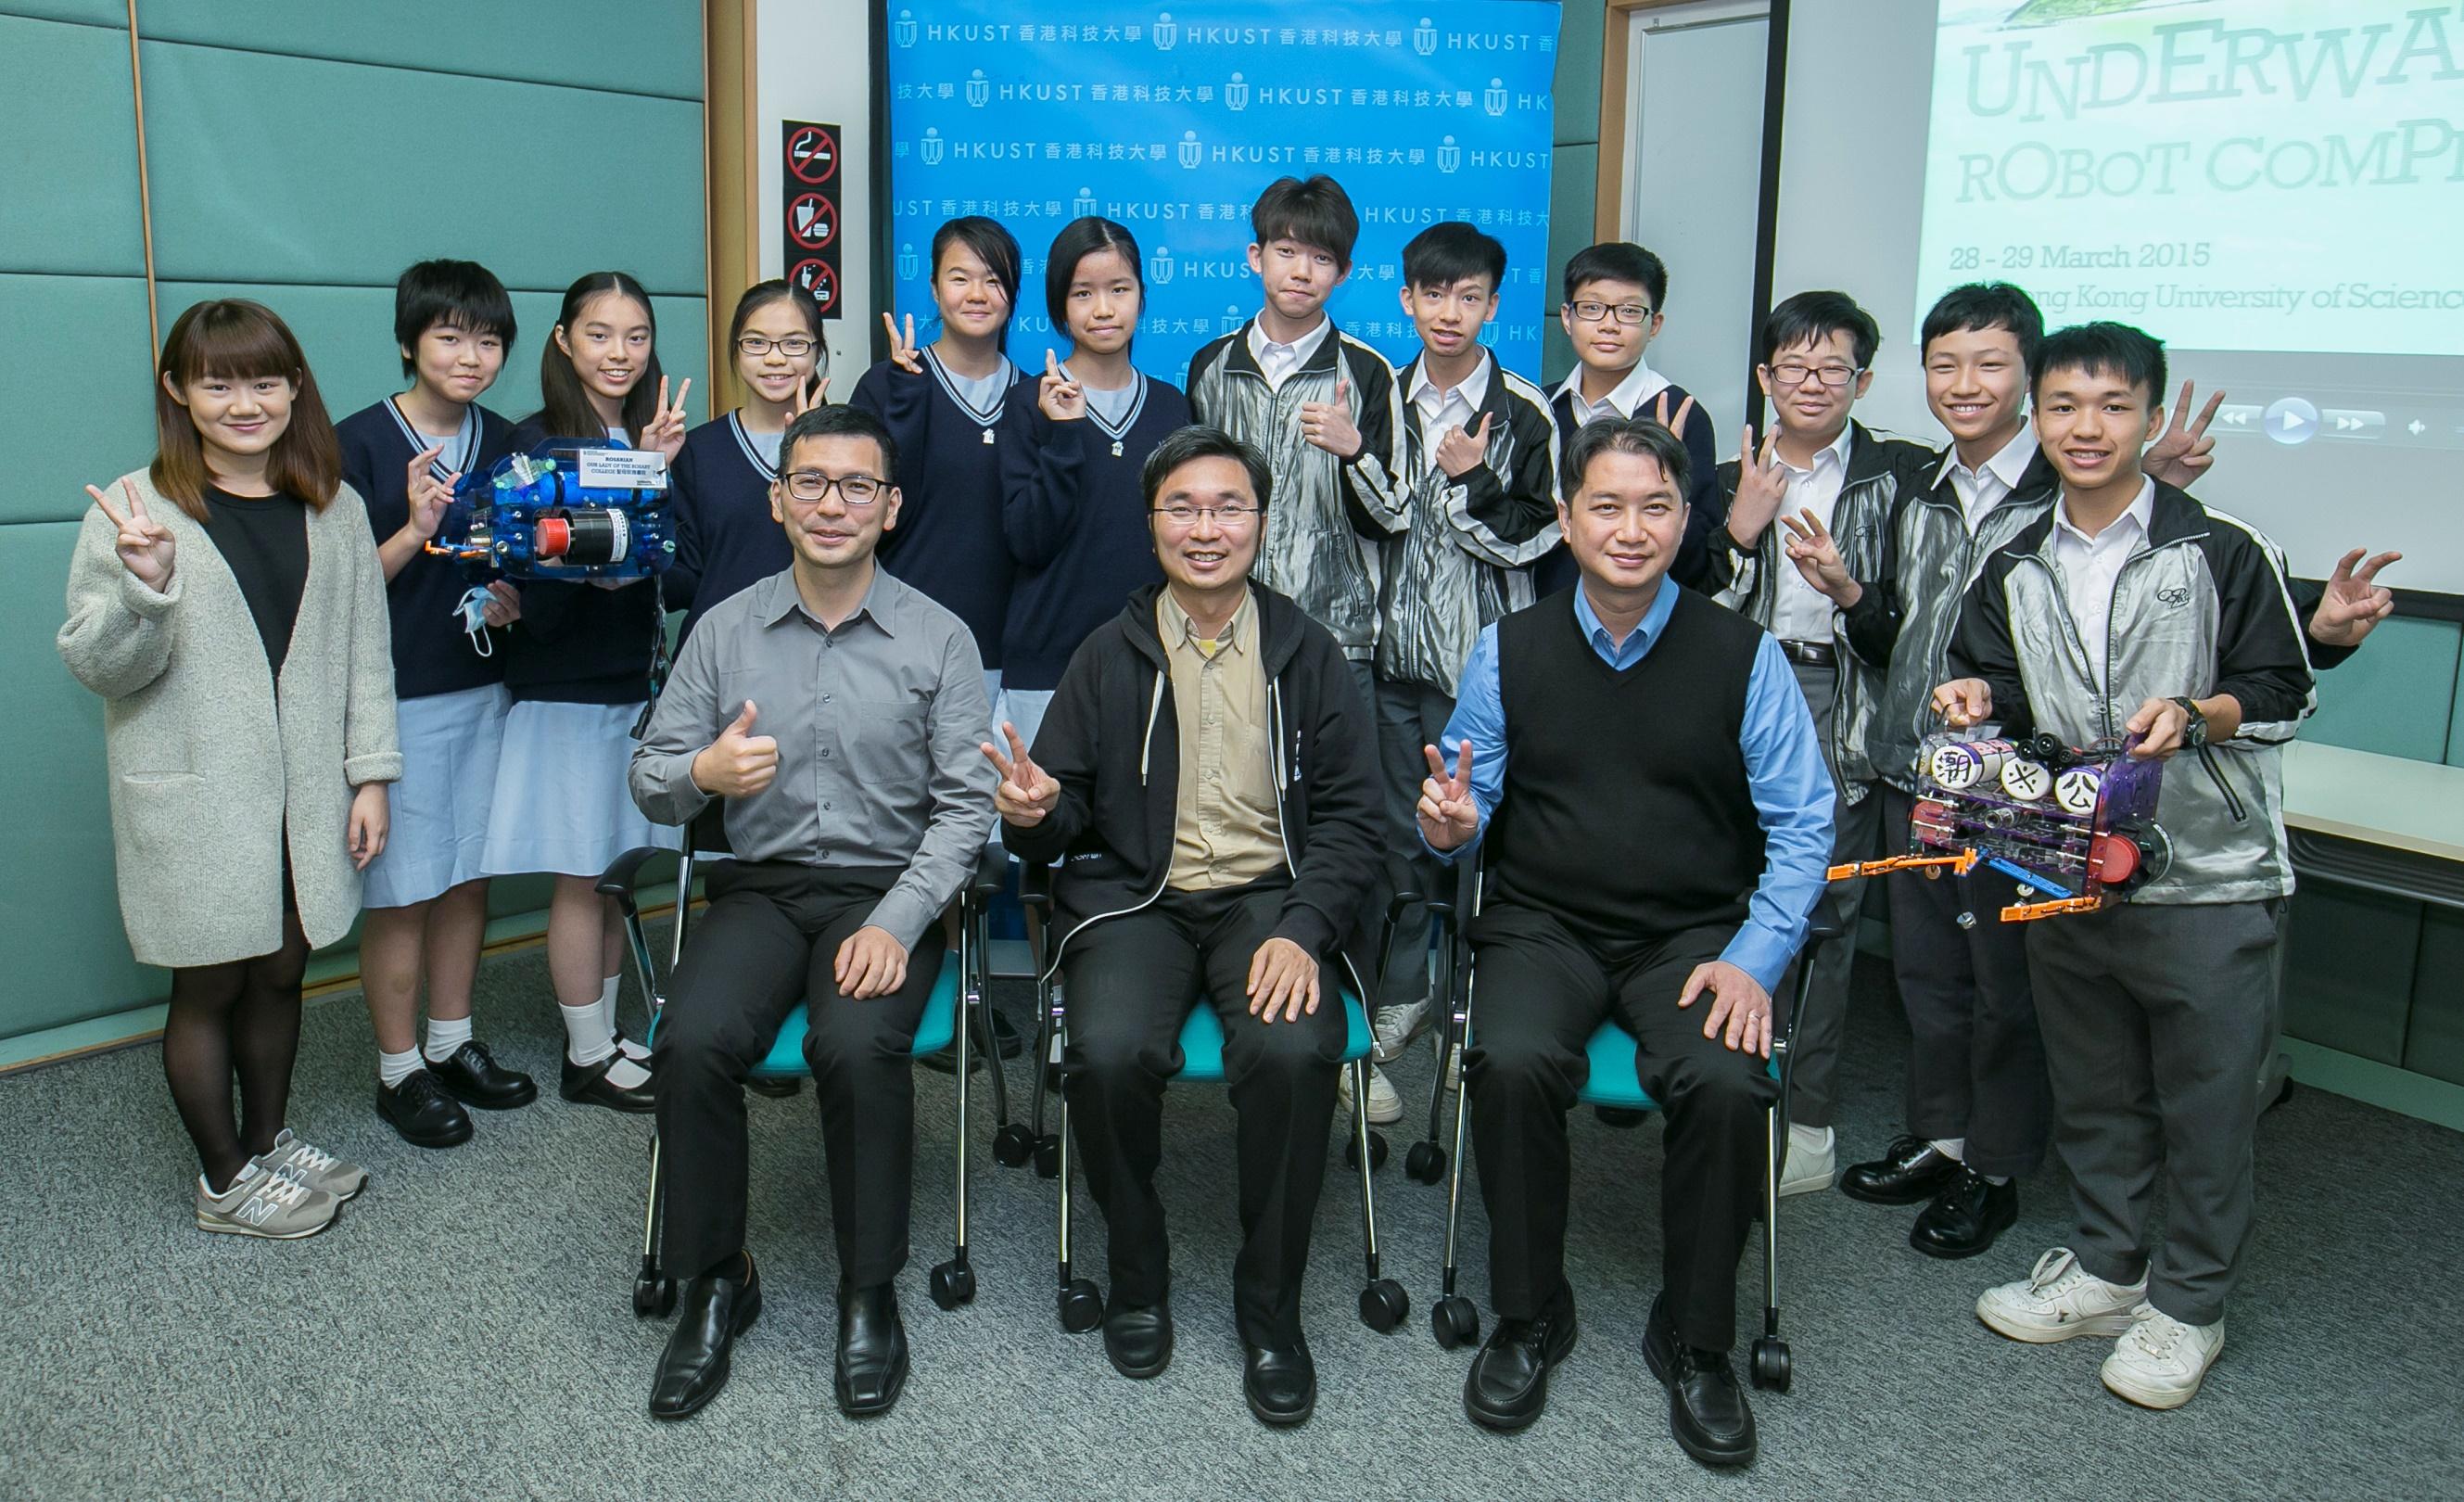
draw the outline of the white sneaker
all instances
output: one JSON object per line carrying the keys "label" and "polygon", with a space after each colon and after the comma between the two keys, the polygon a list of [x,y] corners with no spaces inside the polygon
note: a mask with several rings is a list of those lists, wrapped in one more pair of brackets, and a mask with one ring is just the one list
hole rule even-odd
{"label": "white sneaker", "polygon": [[1776,1193],[1780,1197],[1826,1191],[1832,1187],[1837,1174],[1836,1134],[1831,1129],[1791,1124],[1788,1154]]}
{"label": "white sneaker", "polygon": [[1450,1093],[1460,1093],[1462,1089],[1462,1078],[1463,1048],[1459,1046],[1448,1054],[1444,1077],[1444,1089]]}
{"label": "white sneaker", "polygon": [[2084,1336],[2114,1337],[2122,1335],[2135,1324],[2145,1294],[2145,1279],[2130,1286],[2111,1284],[2087,1272],[2068,1248],[2056,1248],[2041,1255],[2029,1278],[1991,1289],[1977,1300],[1976,1311],[1982,1323],[2010,1338],[2028,1343],[2054,1343]]}
{"label": "white sneaker", "polygon": [[368,1176],[363,1167],[307,1143],[286,1127],[280,1132],[273,1148],[253,1160],[261,1168],[343,1201],[353,1199],[364,1189]]}
{"label": "white sneaker", "polygon": [[[1368,1070],[1369,1089],[1366,1115],[1372,1125],[1388,1125],[1400,1121],[1403,1112],[1399,1094],[1374,1063]],[[1347,1066],[1339,1071],[1339,1104],[1348,1115],[1353,1108],[1353,1071]]]}
{"label": "white sneaker", "polygon": [[1393,1062],[1401,1055],[1407,1046],[1427,1027],[1432,1010],[1429,999],[1425,996],[1410,1004],[1378,1007],[1371,1021],[1375,1041],[1372,1057],[1377,1063]]}
{"label": "white sneaker", "polygon": [[2197,1393],[2206,1373],[2220,1354],[2225,1336],[2222,1320],[2208,1326],[2187,1325],[2143,1302],[2136,1308],[2137,1319],[2120,1338],[2114,1353],[2102,1363],[2101,1375],[2105,1387],[2132,1403],[2161,1411],[2180,1407]]}
{"label": "white sneaker", "polygon": [[202,1178],[198,1182],[195,1209],[196,1224],[201,1230],[272,1239],[298,1239],[315,1235],[333,1224],[341,1204],[334,1197],[289,1178],[257,1168],[253,1160],[230,1188],[220,1195],[210,1193]]}

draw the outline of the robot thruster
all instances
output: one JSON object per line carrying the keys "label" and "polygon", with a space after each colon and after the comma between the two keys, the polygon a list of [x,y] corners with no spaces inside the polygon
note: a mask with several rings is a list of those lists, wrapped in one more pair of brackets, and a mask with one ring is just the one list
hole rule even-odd
{"label": "robot thruster", "polygon": [[508,455],[487,475],[466,479],[427,551],[462,560],[476,575],[518,580],[633,579],[663,574],[674,557],[666,457],[655,450],[638,451],[608,441],[551,440],[525,453]]}

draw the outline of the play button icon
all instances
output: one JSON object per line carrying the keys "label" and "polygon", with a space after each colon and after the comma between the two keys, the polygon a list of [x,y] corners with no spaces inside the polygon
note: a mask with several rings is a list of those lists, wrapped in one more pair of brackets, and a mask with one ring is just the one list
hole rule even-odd
{"label": "play button icon", "polygon": [[2286,397],[2277,400],[2265,409],[2262,425],[2267,435],[2280,444],[2291,446],[2305,443],[2319,431],[2320,413],[2312,403],[2298,397]]}

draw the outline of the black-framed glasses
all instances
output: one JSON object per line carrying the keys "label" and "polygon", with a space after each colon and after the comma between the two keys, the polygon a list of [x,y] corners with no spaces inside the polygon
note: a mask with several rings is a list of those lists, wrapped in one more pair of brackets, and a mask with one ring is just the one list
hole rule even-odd
{"label": "black-framed glasses", "polygon": [[1194,526],[1200,517],[1205,517],[1223,526],[1240,526],[1253,521],[1261,513],[1261,508],[1252,504],[1236,504],[1200,506],[1185,503],[1175,503],[1152,509],[1152,514],[1181,527]]}
{"label": "black-framed glasses", "polygon": [[835,489],[846,507],[851,511],[865,509],[874,504],[890,487],[887,481],[862,473],[842,476],[832,476],[814,470],[799,470],[783,475],[782,480],[789,495],[800,501],[818,504]]}
{"label": "black-framed glasses", "polygon": [[737,346],[740,353],[753,357],[765,356],[774,349],[791,359],[800,358],[815,353],[820,342],[805,336],[792,336],[776,340],[757,334],[748,334],[737,339]]}
{"label": "black-framed glasses", "polygon": [[1594,299],[1566,304],[1567,309],[1577,321],[1598,323],[1613,318],[1617,323],[1627,326],[1640,326],[1651,318],[1654,310],[1643,304],[1610,304]]}
{"label": "black-framed glasses", "polygon": [[1792,362],[1764,367],[1777,386],[1793,388],[1801,386],[1810,379],[1818,379],[1822,385],[1836,388],[1844,387],[1862,371],[1860,367],[1828,364],[1815,366]]}

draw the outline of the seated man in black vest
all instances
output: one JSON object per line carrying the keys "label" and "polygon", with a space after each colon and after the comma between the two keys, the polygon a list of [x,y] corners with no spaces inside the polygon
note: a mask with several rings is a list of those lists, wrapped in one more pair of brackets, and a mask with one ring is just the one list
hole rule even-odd
{"label": "seated man in black vest", "polygon": [[972,872],[992,825],[989,772],[974,750],[990,713],[975,641],[959,617],[876,566],[876,546],[900,517],[894,442],[876,418],[855,407],[822,407],[798,416],[785,432],[770,504],[793,549],[793,565],[709,609],[686,642],[629,769],[633,798],[653,820],[684,825],[719,798],[733,859],[708,875],[709,909],[693,929],[655,1037],[657,1122],[666,1160],[666,1256],[689,1281],[649,1400],[653,1417],[677,1420],[700,1409],[727,1381],[732,1342],[759,1312],[760,1287],[748,1248],[746,1079],[797,1003],[809,1005],[803,1052],[816,1079],[840,1274],[836,1401],[849,1416],[883,1413],[896,1401],[909,1365],[891,1281],[908,1257],[913,1097],[909,1055],[942,961],[941,913]]}
{"label": "seated man in black vest", "polygon": [[1749,621],[1665,577],[1685,529],[1688,461],[1683,443],[1657,421],[1600,420],[1568,442],[1558,513],[1580,582],[1485,630],[1466,667],[1443,751],[1432,745],[1418,816],[1423,841],[1448,858],[1485,836],[1486,896],[1471,930],[1475,1005],[1463,1072],[1480,1183],[1490,1221],[1490,1283],[1497,1326],[1471,1366],[1463,1400],[1471,1419],[1494,1429],[1521,1429],[1543,1411],[1548,1371],[1574,1343],[1574,1306],[1562,1270],[1570,1174],[1566,1115],[1588,1075],[1586,1040],[1610,1016],[1637,1037],[1639,1082],[1664,1112],[1663,1285],[1650,1311],[1644,1355],[1669,1394],[1678,1443],[1705,1465],[1747,1465],[1756,1453],[1754,1424],[1731,1368],[1736,1269],[1759,1196],[1771,1080],[1771,989],[1800,943],[1824,883],[1832,839],[1833,791],[1813,721],[1778,643]]}
{"label": "seated man in black vest", "polygon": [[1056,964],[1065,980],[1069,1034],[1063,1077],[1088,1182],[1107,1220],[1111,1285],[1104,1327],[1107,1355],[1124,1377],[1154,1378],[1170,1360],[1169,1250],[1155,1189],[1164,1083],[1182,1065],[1177,1039],[1193,1004],[1202,999],[1221,1019],[1224,1073],[1237,1115],[1238,1203],[1244,1242],[1233,1267],[1236,1320],[1246,1354],[1244,1390],[1253,1415],[1269,1425],[1296,1425],[1310,1416],[1317,1389],[1298,1313],[1347,1028],[1338,978],[1346,971],[1359,995],[1373,947],[1359,916],[1382,868],[1381,795],[1370,711],[1332,635],[1290,600],[1251,582],[1271,481],[1258,452],[1214,428],[1184,427],[1163,440],[1142,469],[1151,539],[1168,582],[1139,589],[1071,658],[1030,752],[1007,725],[1008,754],[982,746],[1002,775],[995,795],[1008,849],[1027,862],[1055,862]]}

